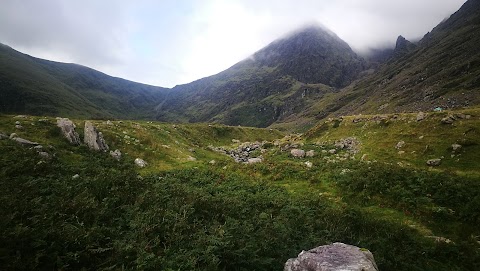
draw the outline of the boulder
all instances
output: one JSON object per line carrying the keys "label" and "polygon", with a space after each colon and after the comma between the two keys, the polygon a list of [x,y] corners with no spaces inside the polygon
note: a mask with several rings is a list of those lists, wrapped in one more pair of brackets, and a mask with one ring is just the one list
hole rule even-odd
{"label": "boulder", "polygon": [[421,121],[425,119],[426,118],[426,114],[423,112],[419,112],[416,117],[416,121]]}
{"label": "boulder", "polygon": [[458,144],[452,144],[451,146],[453,151],[455,152],[460,150],[462,147],[462,145]]}
{"label": "boulder", "polygon": [[314,157],[315,155],[315,151],[314,150],[310,150],[308,151],[307,151],[305,155],[307,156],[305,157]]}
{"label": "boulder", "polygon": [[89,121],[85,121],[84,138],[84,143],[91,149],[97,151],[108,151],[109,148],[105,141],[101,132],[97,131],[96,127]]}
{"label": "boulder", "polygon": [[116,149],[115,151],[110,151],[110,154],[115,160],[120,161],[122,154],[120,150]]}
{"label": "boulder", "polygon": [[297,258],[289,259],[285,264],[284,271],[379,271],[373,256],[370,251],[353,246],[340,243],[334,243],[330,245],[320,246],[308,251],[302,251]]}
{"label": "boulder", "polygon": [[250,164],[260,163],[264,160],[260,157],[255,157],[257,158],[249,158],[247,162],[245,163]]}
{"label": "boulder", "polygon": [[444,124],[451,124],[455,121],[455,117],[451,115],[449,115],[446,117],[441,119],[441,123]]}
{"label": "boulder", "polygon": [[21,125],[17,125],[19,124],[15,125],[15,128],[21,130],[23,129],[23,126]]}
{"label": "boulder", "polygon": [[431,159],[429,160],[425,163],[429,166],[439,166],[441,163],[441,159]]}
{"label": "boulder", "polygon": [[290,152],[293,157],[296,158],[302,158],[306,156],[304,155],[306,155],[304,150],[298,149],[292,149]]}
{"label": "boulder", "polygon": [[78,133],[75,130],[76,126],[75,125],[72,121],[67,118],[58,118],[57,121],[57,126],[61,128],[62,133],[67,140],[72,144],[76,145],[80,145],[81,143]]}
{"label": "boulder", "polygon": [[11,133],[9,137],[11,139],[18,137],[19,136],[15,133]]}
{"label": "boulder", "polygon": [[142,168],[147,166],[148,164],[147,162],[140,158],[136,158],[134,161],[134,162],[138,167]]}
{"label": "boulder", "polygon": [[335,154],[337,152],[336,149],[331,149],[327,151],[329,152],[327,153],[331,154]]}

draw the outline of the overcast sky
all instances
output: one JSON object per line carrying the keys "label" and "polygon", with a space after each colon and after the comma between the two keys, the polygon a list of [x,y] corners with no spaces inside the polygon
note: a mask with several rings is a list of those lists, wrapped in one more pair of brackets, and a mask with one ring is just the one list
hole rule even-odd
{"label": "overcast sky", "polygon": [[220,72],[257,51],[275,39],[307,23],[319,22],[334,32],[359,53],[374,47],[393,45],[399,34],[411,40],[419,39],[440,22],[461,7],[465,0],[274,0],[68,0],[0,0],[0,42],[8,45],[19,51],[38,57],[57,61],[77,63],[96,69],[111,75],[149,84],[167,87],[185,83]]}

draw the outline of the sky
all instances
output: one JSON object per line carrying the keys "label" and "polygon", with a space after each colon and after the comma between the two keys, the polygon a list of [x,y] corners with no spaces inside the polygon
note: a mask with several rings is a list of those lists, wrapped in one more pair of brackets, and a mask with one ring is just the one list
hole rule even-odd
{"label": "sky", "polygon": [[79,0],[1,0],[0,11],[0,42],[30,55],[55,61],[81,64],[114,76],[157,86],[169,87],[190,82],[222,71],[251,55],[274,40],[306,24],[320,23],[334,32],[360,54],[367,52],[371,48],[394,46],[397,36],[401,35],[410,40],[417,40],[461,7],[465,0],[268,0]]}

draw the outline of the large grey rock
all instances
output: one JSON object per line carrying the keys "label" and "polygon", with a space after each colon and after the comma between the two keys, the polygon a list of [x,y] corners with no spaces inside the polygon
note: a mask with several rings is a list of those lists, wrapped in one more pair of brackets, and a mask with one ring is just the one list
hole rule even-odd
{"label": "large grey rock", "polygon": [[429,160],[425,163],[429,166],[439,166],[441,163],[441,159],[431,159]]}
{"label": "large grey rock", "polygon": [[284,271],[378,271],[373,255],[370,251],[361,249],[357,247],[340,243],[332,243],[334,244],[322,246],[306,251],[302,251],[297,258],[288,259],[284,267]]}
{"label": "large grey rock", "polygon": [[302,158],[306,156],[304,155],[306,155],[304,150],[298,149],[292,149],[290,152],[293,157],[296,158]]}
{"label": "large grey rock", "polygon": [[76,145],[80,145],[81,143],[78,133],[75,130],[76,126],[75,125],[72,121],[67,118],[58,118],[57,121],[57,126],[61,128],[62,133],[67,140],[72,144]]}
{"label": "large grey rock", "polygon": [[98,151],[107,151],[110,149],[109,148],[104,139],[102,133],[97,130],[95,126],[89,121],[85,121],[84,136],[84,142],[90,149]]}
{"label": "large grey rock", "polygon": [[15,141],[20,144],[25,145],[34,146],[39,145],[39,143],[30,141],[19,137],[15,137],[11,139],[14,141]]}

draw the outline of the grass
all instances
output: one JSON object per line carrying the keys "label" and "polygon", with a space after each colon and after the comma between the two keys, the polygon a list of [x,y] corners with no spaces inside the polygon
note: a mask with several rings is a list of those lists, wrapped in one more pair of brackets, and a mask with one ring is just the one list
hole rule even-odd
{"label": "grass", "polygon": [[[50,161],[43,161],[34,150],[21,146],[10,140],[1,140],[0,177],[0,215],[8,218],[0,222],[0,264],[8,269],[106,269],[223,270],[279,270],[288,258],[295,256],[302,250],[337,241],[371,249],[381,270],[473,270],[480,262],[479,245],[480,182],[478,170],[468,162],[457,162],[445,159],[441,166],[433,170],[425,166],[425,159],[451,153],[448,146],[460,137],[471,141],[470,145],[464,144],[460,158],[477,159],[475,128],[478,124],[478,108],[463,111],[473,117],[434,129],[448,112],[430,114],[422,123],[414,121],[415,115],[403,114],[389,123],[372,121],[353,123],[353,117],[323,123],[304,135],[285,135],[276,130],[205,124],[172,124],[143,121],[92,121],[104,135],[111,149],[120,149],[124,155],[119,163],[107,154],[89,151],[85,146],[72,146],[61,136],[53,118],[32,116],[19,117],[0,115],[0,131],[7,134],[15,132],[21,137],[41,143],[53,157]],[[238,145],[231,140],[249,141],[268,141],[263,163],[251,165],[236,163],[231,158],[209,150],[208,145],[232,148]],[[332,148],[335,139],[356,136],[362,144],[354,159],[341,159],[347,151],[341,149],[337,154],[323,153]],[[316,152],[314,157],[295,159],[283,149],[287,144]],[[150,165],[142,169],[135,167],[132,161],[137,157],[145,159]],[[405,155],[399,157],[395,145],[400,139],[405,141]],[[422,149],[426,141],[431,147],[431,152],[419,156],[410,152]],[[77,129],[81,134],[84,120],[76,119]],[[25,129],[15,130],[15,121],[20,121]],[[363,154],[367,154],[369,162],[358,161]],[[306,160],[312,163],[311,169],[305,165]],[[466,128],[472,130],[463,137]],[[439,130],[442,136],[434,140]]]}

